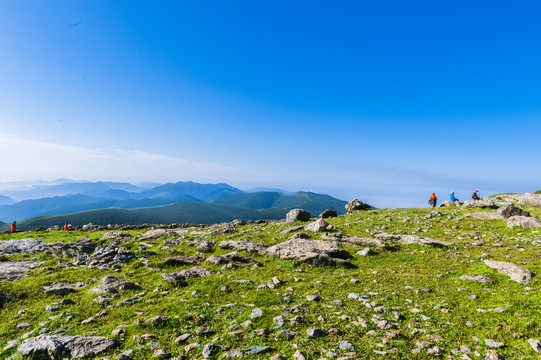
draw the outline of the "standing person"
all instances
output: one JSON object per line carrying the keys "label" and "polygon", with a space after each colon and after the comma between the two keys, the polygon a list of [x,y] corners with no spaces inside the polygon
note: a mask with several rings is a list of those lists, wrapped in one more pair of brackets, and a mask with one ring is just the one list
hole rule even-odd
{"label": "standing person", "polygon": [[455,197],[454,192],[453,190],[450,194],[450,201],[454,202],[456,201],[460,201]]}
{"label": "standing person", "polygon": [[69,225],[68,223],[65,223],[64,228],[65,231],[69,231],[70,230]]}
{"label": "standing person", "polygon": [[472,194],[472,199],[475,200],[480,200],[479,189],[475,189],[475,190]]}
{"label": "standing person", "polygon": [[434,192],[433,192],[430,197],[429,202],[430,206],[432,207],[436,207],[437,203],[437,198]]}
{"label": "standing person", "polygon": [[12,224],[11,222],[11,232],[14,233],[17,231],[16,228],[16,222],[15,220]]}

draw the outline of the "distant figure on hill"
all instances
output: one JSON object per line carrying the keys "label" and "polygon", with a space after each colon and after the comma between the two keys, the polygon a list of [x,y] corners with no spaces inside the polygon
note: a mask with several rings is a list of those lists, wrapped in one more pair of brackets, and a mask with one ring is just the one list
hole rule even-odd
{"label": "distant figure on hill", "polygon": [[472,194],[472,199],[475,200],[480,200],[479,189],[476,189]]}
{"label": "distant figure on hill", "polygon": [[455,196],[454,192],[453,190],[450,194],[450,201],[454,202],[459,201]]}
{"label": "distant figure on hill", "polygon": [[431,207],[436,207],[437,203],[437,198],[434,192],[431,195],[428,203],[429,203]]}
{"label": "distant figure on hill", "polygon": [[64,228],[65,231],[69,231],[70,229],[70,227],[68,223],[65,223]]}
{"label": "distant figure on hill", "polygon": [[16,228],[16,222],[15,220],[12,224],[11,222],[11,232],[14,233],[17,231]]}

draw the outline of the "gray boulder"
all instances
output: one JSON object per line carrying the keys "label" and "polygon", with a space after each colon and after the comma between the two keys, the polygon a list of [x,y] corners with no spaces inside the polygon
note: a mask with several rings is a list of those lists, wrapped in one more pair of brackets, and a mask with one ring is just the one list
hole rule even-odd
{"label": "gray boulder", "polygon": [[309,221],[311,217],[311,213],[302,209],[293,209],[286,214],[286,218],[285,222],[288,223],[292,223],[296,221]]}
{"label": "gray boulder", "polygon": [[387,248],[391,246],[388,243],[379,239],[367,238],[340,234],[340,233],[335,234],[333,233],[329,233],[322,235],[322,240],[336,241],[340,245],[348,247],[360,247],[373,246],[383,248]]}
{"label": "gray boulder", "polygon": [[496,270],[501,274],[509,276],[510,280],[514,281],[518,283],[527,285],[531,283],[532,279],[535,275],[535,273],[529,270],[511,263],[505,262],[488,260],[484,260],[484,263],[489,267]]}
{"label": "gray boulder", "polygon": [[82,238],[72,243],[53,243],[49,245],[66,256],[73,257],[77,257],[92,254],[95,250],[97,248],[98,244],[87,238]]}
{"label": "gray boulder", "polygon": [[312,231],[317,232],[325,230],[330,225],[323,219],[321,218],[305,226],[304,229],[308,231]]}
{"label": "gray boulder", "polygon": [[338,216],[336,211],[335,210],[327,209],[319,215],[319,218],[325,219],[327,218],[336,217]]}
{"label": "gray boulder", "polygon": [[105,276],[100,282],[97,286],[89,290],[89,292],[94,293],[108,293],[112,294],[117,293],[121,291],[133,289],[140,289],[137,285],[131,282],[126,281],[120,277],[112,276]]}
{"label": "gray boulder", "polygon": [[179,272],[169,273],[162,273],[161,276],[164,281],[167,281],[175,284],[184,282],[186,279],[190,279],[194,278],[208,276],[216,274],[213,270],[208,269],[198,266],[191,267],[193,268],[183,270]]}
{"label": "gray boulder", "polygon": [[197,248],[198,251],[207,252],[211,252],[216,245],[216,241],[204,240],[201,242],[200,242]]}
{"label": "gray boulder", "polygon": [[518,202],[518,204],[527,206],[532,207],[541,207],[541,194],[531,193],[526,193],[524,194],[523,194]]}
{"label": "gray boulder", "polygon": [[66,295],[77,290],[82,289],[88,285],[83,282],[70,283],[64,282],[57,282],[52,284],[43,286],[42,287],[46,294],[51,295]]}
{"label": "gray boulder", "polygon": [[30,338],[24,341],[18,348],[17,352],[19,356],[26,357],[38,360],[60,360],[66,357],[70,359],[73,358],[83,358],[87,356],[96,355],[101,353],[113,347],[117,344],[115,339],[104,337],[85,336],[85,335],[70,336],[65,334],[49,335],[42,334],[36,337]]}
{"label": "gray boulder", "polygon": [[460,277],[460,280],[476,281],[477,282],[484,283],[488,283],[493,281],[494,280],[490,277],[485,275],[473,275],[475,276],[469,275],[464,275]]}
{"label": "gray boulder", "polygon": [[492,212],[477,212],[473,213],[470,213],[465,215],[465,216],[474,218],[480,220],[502,220],[503,218],[500,214]]}
{"label": "gray boulder", "polygon": [[383,240],[388,240],[397,242],[403,244],[416,244],[421,245],[442,246],[446,246],[450,245],[450,243],[443,241],[423,237],[415,235],[407,235],[389,234],[382,231],[372,231],[371,235],[378,239]]}
{"label": "gray boulder", "polygon": [[9,255],[15,255],[22,254],[35,253],[42,252],[49,249],[49,246],[45,243],[39,240],[31,238],[26,238],[24,239],[16,240],[0,241],[0,254]]}
{"label": "gray boulder", "polygon": [[511,228],[514,227],[521,227],[525,229],[540,228],[541,228],[541,221],[538,220],[534,218],[522,216],[513,216],[507,219],[507,227]]}
{"label": "gray boulder", "polygon": [[169,266],[174,266],[191,264],[195,264],[203,262],[205,260],[204,257],[200,256],[178,256],[174,257],[171,257],[164,260],[164,265]]}
{"label": "gray boulder", "polygon": [[225,249],[230,249],[241,252],[243,251],[246,252],[264,254],[268,246],[261,243],[246,241],[240,240],[242,241],[222,241],[219,245],[220,248]]}
{"label": "gray boulder", "polygon": [[131,239],[132,236],[128,234],[116,231],[111,231],[104,234],[101,239],[103,240],[107,239],[124,240]]}
{"label": "gray boulder", "polygon": [[483,208],[491,208],[495,209],[499,207],[499,206],[503,204],[503,202],[494,198],[484,198],[480,200],[468,200],[464,202],[463,206],[465,207],[476,208],[474,207]]}
{"label": "gray boulder", "polygon": [[253,260],[249,258],[238,255],[237,252],[233,252],[223,255],[213,255],[206,259],[206,261],[207,261],[214,264],[219,265],[231,263],[238,265],[244,265],[253,262]]}
{"label": "gray boulder", "polygon": [[148,231],[144,234],[143,239],[148,239],[146,240],[153,239],[157,239],[171,236],[175,236],[178,234],[174,231],[165,229],[153,229],[155,230],[150,230]]}
{"label": "gray boulder", "polygon": [[293,239],[270,247],[266,251],[267,255],[277,258],[289,260],[295,260],[315,266],[327,266],[346,265],[350,263],[346,259],[350,257],[348,253],[338,247],[337,243],[333,242],[318,240]]}
{"label": "gray boulder", "polygon": [[503,206],[497,210],[498,215],[499,214],[506,219],[507,219],[514,216],[522,216],[529,217],[530,213],[529,212],[518,207],[514,205],[509,204]]}
{"label": "gray boulder", "polygon": [[444,201],[438,206],[443,207],[451,207],[462,206],[464,203],[461,201],[453,201],[447,200],[445,201]]}
{"label": "gray boulder", "polygon": [[348,213],[352,213],[363,210],[370,210],[371,206],[355,198],[345,205],[345,207]]}

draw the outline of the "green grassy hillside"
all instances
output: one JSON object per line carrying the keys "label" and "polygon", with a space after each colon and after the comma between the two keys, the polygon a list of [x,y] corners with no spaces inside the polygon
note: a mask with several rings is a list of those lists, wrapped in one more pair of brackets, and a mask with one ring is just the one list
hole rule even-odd
{"label": "green grassy hillside", "polygon": [[[168,205],[146,208],[128,209],[112,208],[86,211],[54,216],[43,216],[18,222],[18,229],[26,230],[63,224],[67,222],[75,226],[91,223],[98,225],[117,224],[129,224],[134,225],[154,223],[158,224],[181,223],[192,223],[207,224],[231,221],[235,219],[249,220],[268,219],[283,219],[288,210],[280,209],[271,209],[257,210],[202,203],[182,202]],[[2,230],[8,230],[8,224],[3,224]]]}

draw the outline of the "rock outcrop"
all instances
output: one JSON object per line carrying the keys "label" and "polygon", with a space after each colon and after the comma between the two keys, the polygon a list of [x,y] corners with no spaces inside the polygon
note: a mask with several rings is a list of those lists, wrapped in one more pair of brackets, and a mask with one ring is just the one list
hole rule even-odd
{"label": "rock outcrop", "polygon": [[339,246],[334,242],[318,240],[292,239],[276,245],[269,247],[265,253],[270,256],[282,259],[291,260],[296,260],[314,266],[325,266],[346,265],[350,263],[346,259],[351,256],[345,251],[339,248]]}
{"label": "rock outcrop", "polygon": [[305,226],[304,229],[308,231],[312,231],[317,232],[322,231],[326,229],[329,227],[329,223],[322,218],[319,218],[319,219]]}
{"label": "rock outcrop", "polygon": [[355,198],[345,205],[345,207],[348,213],[353,213],[359,211],[366,210],[370,210],[371,206]]}
{"label": "rock outcrop", "polygon": [[73,257],[77,257],[92,254],[98,246],[98,244],[87,238],[79,239],[72,243],[54,243],[50,244],[50,246],[61,253],[66,256]]}
{"label": "rock outcrop", "polygon": [[42,286],[42,288],[46,294],[51,295],[51,294],[56,295],[66,295],[77,290],[85,288],[87,284],[83,282],[70,283],[64,282],[59,282],[48,285]]}
{"label": "rock outcrop", "polygon": [[541,207],[541,194],[531,193],[524,193],[520,198],[518,202],[518,204],[527,206],[532,207]]}
{"label": "rock outcrop", "polygon": [[16,240],[0,241],[0,254],[9,255],[13,255],[35,253],[42,252],[49,249],[49,246],[45,243],[39,240],[31,238],[26,238],[24,239]]}
{"label": "rock outcrop", "polygon": [[0,263],[0,281],[4,281],[13,282],[24,279],[28,277],[25,273],[45,263],[46,262],[26,261],[4,261]]}
{"label": "rock outcrop", "polygon": [[451,244],[448,242],[423,237],[415,235],[407,235],[389,234],[382,231],[372,231],[371,234],[373,236],[377,239],[397,242],[403,244],[416,244],[420,245],[443,246],[447,246]]}
{"label": "rock outcrop", "polygon": [[503,206],[497,210],[497,213],[501,215],[503,218],[507,219],[514,216],[520,216],[529,217],[530,213],[526,210],[524,210],[514,205],[509,204]]}
{"label": "rock outcrop", "polygon": [[26,357],[38,360],[60,360],[66,358],[83,358],[87,356],[99,354],[117,345],[116,339],[104,337],[85,336],[83,335],[71,336],[63,334],[49,335],[42,334],[36,337],[30,338],[24,341],[18,348],[17,352],[19,356]]}
{"label": "rock outcrop", "polygon": [[534,218],[522,216],[513,216],[507,219],[507,227],[511,228],[516,227],[521,227],[525,229],[540,228],[541,228],[541,221],[538,220]]}
{"label": "rock outcrop", "polygon": [[286,214],[286,217],[285,222],[288,223],[292,223],[296,221],[309,221],[311,217],[311,213],[307,211],[302,209],[293,209]]}
{"label": "rock outcrop", "polygon": [[514,264],[506,262],[488,260],[484,260],[484,263],[489,267],[496,270],[501,274],[509,276],[510,280],[514,281],[518,283],[527,285],[531,283],[532,279],[535,275],[535,273],[529,270]]}
{"label": "rock outcrop", "polygon": [[267,248],[267,245],[261,243],[239,240],[241,241],[222,241],[218,246],[223,249],[229,249],[241,252],[248,252],[255,253],[264,254]]}
{"label": "rock outcrop", "polygon": [[465,214],[465,216],[474,218],[480,220],[500,220],[504,219],[500,214],[492,212],[477,212],[473,213]]}
{"label": "rock outcrop", "polygon": [[484,198],[480,200],[469,200],[465,201],[463,205],[464,207],[468,207],[475,208],[475,207],[482,208],[491,208],[495,209],[499,207],[499,206],[503,204],[502,202],[494,198]]}
{"label": "rock outcrop", "polygon": [[107,275],[103,278],[97,286],[89,290],[89,292],[94,293],[107,293],[114,294],[120,291],[135,289],[140,288],[136,284],[126,281],[120,277]]}
{"label": "rock outcrop", "polygon": [[319,218],[325,219],[327,218],[336,217],[338,216],[336,211],[335,210],[327,209],[319,215]]}

